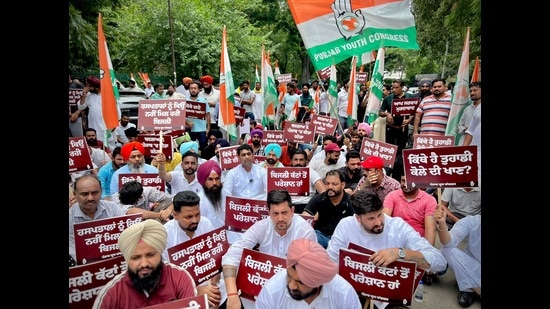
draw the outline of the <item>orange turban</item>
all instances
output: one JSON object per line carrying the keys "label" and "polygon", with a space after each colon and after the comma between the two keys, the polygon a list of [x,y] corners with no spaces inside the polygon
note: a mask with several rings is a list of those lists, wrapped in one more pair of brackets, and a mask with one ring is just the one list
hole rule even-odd
{"label": "orange turban", "polygon": [[183,83],[191,83],[192,81],[193,80],[189,77],[184,77],[183,79]]}
{"label": "orange turban", "polygon": [[202,83],[207,82],[205,83],[212,84],[213,82],[213,78],[211,76],[207,75],[204,76],[200,78],[200,82]]}
{"label": "orange turban", "polygon": [[335,277],[338,272],[338,266],[332,260],[325,249],[317,242],[304,238],[293,240],[288,249],[286,261],[287,267],[295,267],[299,279],[307,286],[311,288],[318,287],[329,282]]}
{"label": "orange turban", "polygon": [[137,150],[142,154],[144,155],[145,151],[143,146],[140,142],[134,141],[127,143],[123,145],[121,149],[121,153],[122,157],[126,160],[128,160],[132,151]]}

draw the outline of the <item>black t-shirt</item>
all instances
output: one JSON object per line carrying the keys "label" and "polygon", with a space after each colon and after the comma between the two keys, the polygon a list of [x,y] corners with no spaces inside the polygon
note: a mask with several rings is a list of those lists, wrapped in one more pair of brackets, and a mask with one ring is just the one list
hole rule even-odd
{"label": "black t-shirt", "polygon": [[341,219],[354,214],[354,210],[350,203],[350,195],[345,192],[341,202],[337,205],[333,205],[326,192],[313,196],[308,203],[304,210],[313,215],[318,212],[318,220],[315,222],[314,229],[319,231],[328,236],[332,236],[333,233],[337,225]]}

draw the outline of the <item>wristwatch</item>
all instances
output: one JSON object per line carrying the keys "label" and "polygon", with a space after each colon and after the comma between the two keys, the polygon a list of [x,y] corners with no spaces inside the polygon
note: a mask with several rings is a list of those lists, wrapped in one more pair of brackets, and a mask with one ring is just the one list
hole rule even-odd
{"label": "wristwatch", "polygon": [[406,253],[403,248],[398,248],[398,254],[399,258],[404,259],[406,255]]}

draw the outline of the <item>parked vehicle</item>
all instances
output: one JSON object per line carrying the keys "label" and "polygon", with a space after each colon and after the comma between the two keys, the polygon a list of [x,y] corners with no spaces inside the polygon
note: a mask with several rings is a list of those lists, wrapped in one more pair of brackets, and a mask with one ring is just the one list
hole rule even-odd
{"label": "parked vehicle", "polygon": [[120,89],[119,92],[119,106],[122,113],[128,112],[130,117],[130,122],[134,123],[137,126],[139,103],[141,100],[148,99],[144,91],[134,90]]}

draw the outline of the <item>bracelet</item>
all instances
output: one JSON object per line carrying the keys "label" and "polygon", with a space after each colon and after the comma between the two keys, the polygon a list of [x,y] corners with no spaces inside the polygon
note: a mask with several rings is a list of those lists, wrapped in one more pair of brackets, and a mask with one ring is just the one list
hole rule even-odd
{"label": "bracelet", "polygon": [[442,231],[444,230],[440,229],[439,224],[436,224],[436,228],[438,231]]}
{"label": "bracelet", "polygon": [[237,292],[233,292],[235,293],[229,293],[228,292],[227,297],[234,296],[239,296],[239,293]]}

